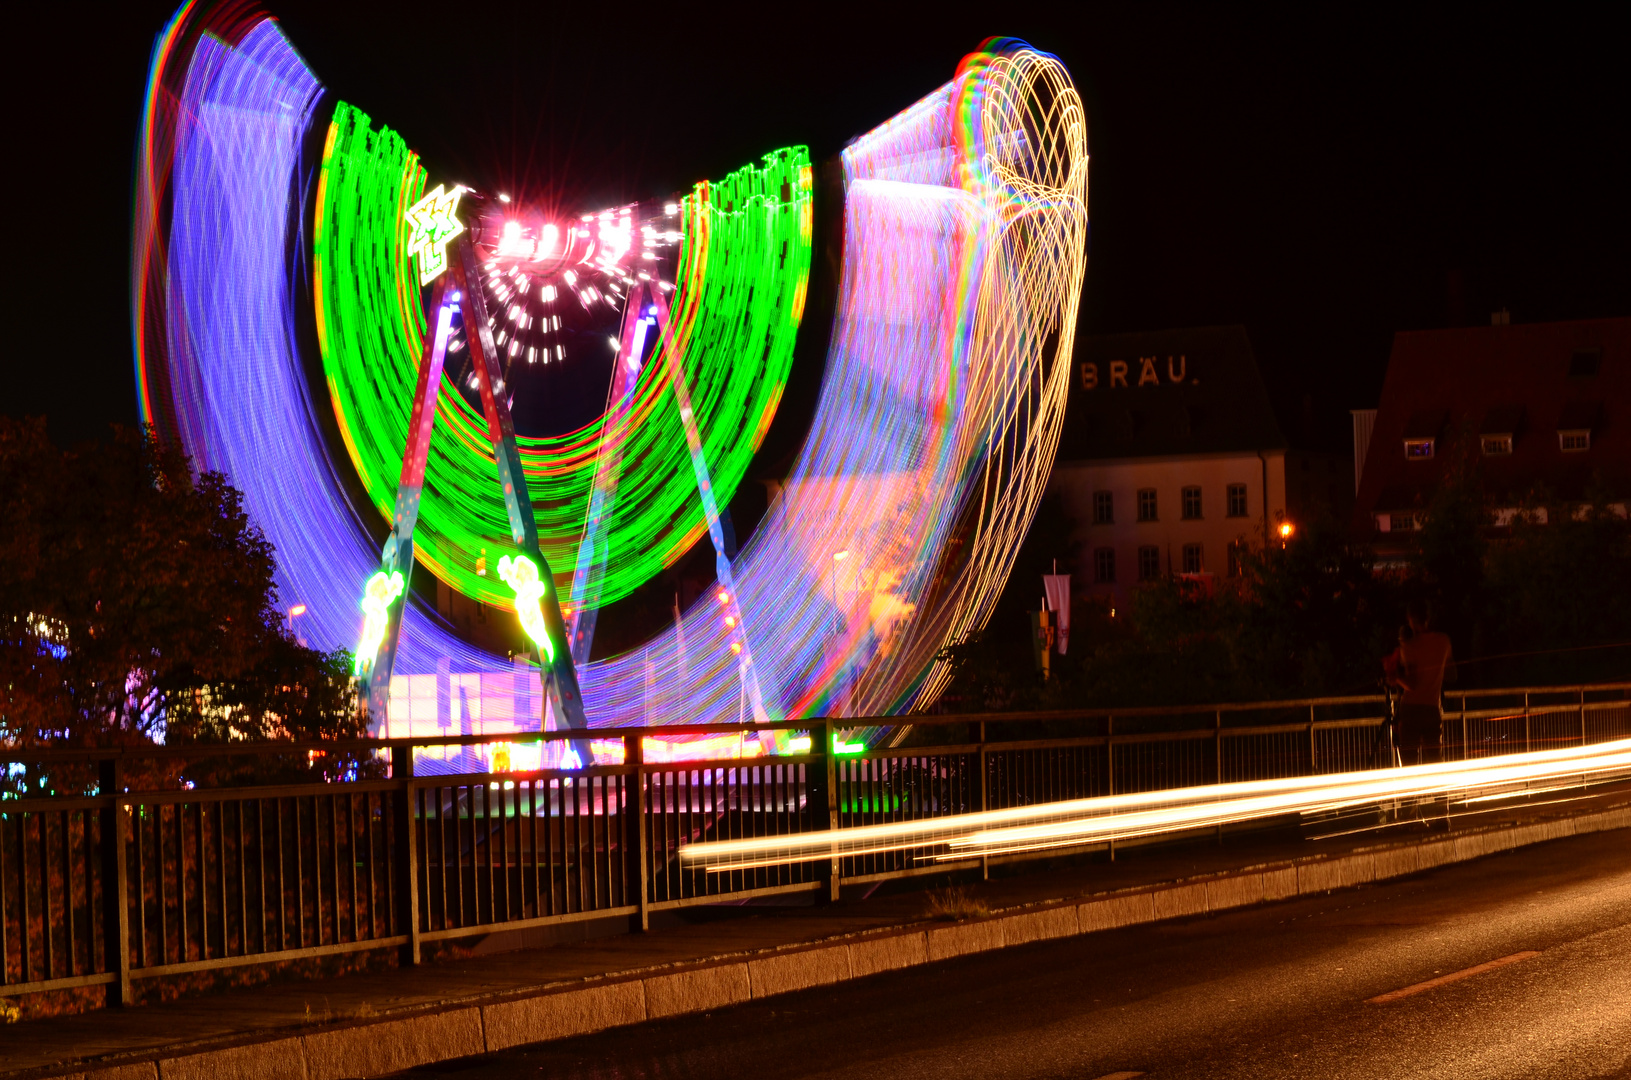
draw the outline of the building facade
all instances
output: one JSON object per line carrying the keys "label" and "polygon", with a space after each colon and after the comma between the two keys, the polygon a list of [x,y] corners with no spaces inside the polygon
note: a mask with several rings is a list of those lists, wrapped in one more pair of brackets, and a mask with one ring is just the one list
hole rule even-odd
{"label": "building facade", "polygon": [[1631,489],[1631,319],[1619,318],[1535,324],[1496,322],[1492,326],[1397,333],[1377,410],[1354,413],[1356,453],[1363,456],[1353,519],[1357,534],[1372,538],[1380,555],[1407,548],[1409,535],[1421,527],[1435,491],[1454,461],[1471,457],[1494,509],[1493,529],[1503,528],[1520,508],[1544,502],[1567,505],[1604,494],[1622,515]]}
{"label": "building facade", "polygon": [[1230,326],[1090,337],[1079,352],[1066,423],[1050,486],[1071,523],[1075,594],[1123,604],[1140,582],[1183,574],[1207,587],[1236,574],[1241,549],[1297,523],[1297,491],[1347,493],[1349,465],[1335,456],[1290,450],[1281,430],[1243,327]]}

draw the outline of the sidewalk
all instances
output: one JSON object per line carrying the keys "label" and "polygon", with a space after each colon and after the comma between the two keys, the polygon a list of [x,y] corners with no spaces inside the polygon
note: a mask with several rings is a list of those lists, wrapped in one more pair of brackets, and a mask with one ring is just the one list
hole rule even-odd
{"label": "sidewalk", "polygon": [[1316,841],[1258,835],[1217,844],[1203,840],[1118,850],[1117,860],[1037,869],[967,887],[968,898],[990,913],[958,921],[929,920],[923,891],[903,891],[825,907],[744,907],[696,914],[703,921],[663,930],[315,982],[284,982],[192,999],[0,1027],[0,1079],[15,1080],[62,1076],[102,1080],[337,1080],[385,1073],[655,1018],[683,1014],[970,953],[1357,886],[1578,833],[1631,827],[1631,785],[1621,784],[1576,801],[1516,808],[1457,820],[1449,833],[1418,828]]}

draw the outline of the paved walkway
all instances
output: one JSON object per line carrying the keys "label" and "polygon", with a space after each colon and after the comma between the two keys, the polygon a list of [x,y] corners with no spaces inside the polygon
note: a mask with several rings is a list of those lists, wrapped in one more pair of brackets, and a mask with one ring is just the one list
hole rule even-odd
{"label": "paved walkway", "polygon": [[931,919],[922,882],[829,907],[749,907],[694,909],[690,925],[405,969],[390,969],[322,981],[282,982],[178,1001],[0,1026],[0,1077],[8,1079],[76,1075],[103,1080],[327,1080],[372,1075],[662,1016],[685,1013],[983,950],[1167,918],[1184,917],[1389,878],[1575,833],[1631,827],[1631,785],[1617,785],[1588,799],[1532,806],[1457,819],[1450,830],[1401,829],[1312,842],[1284,832],[1120,849],[1115,862],[1081,860],[1049,868],[1033,864],[1008,877],[967,886],[967,898],[987,912],[959,921]]}

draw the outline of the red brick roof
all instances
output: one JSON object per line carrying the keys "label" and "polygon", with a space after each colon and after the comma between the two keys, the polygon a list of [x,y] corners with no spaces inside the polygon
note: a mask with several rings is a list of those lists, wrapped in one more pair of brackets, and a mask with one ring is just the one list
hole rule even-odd
{"label": "red brick roof", "polygon": [[[1479,457],[1486,488],[1501,501],[1516,501],[1532,490],[1543,487],[1555,498],[1580,499],[1596,476],[1619,498],[1631,494],[1631,318],[1605,319],[1396,333],[1355,507],[1355,526],[1368,534],[1374,512],[1425,507],[1442,476],[1454,441],[1467,438],[1476,454],[1479,434],[1513,434],[1511,454]],[[1426,435],[1443,418],[1432,460],[1406,460],[1403,440]],[[1557,431],[1584,426],[1591,428],[1589,451],[1562,451]]]}

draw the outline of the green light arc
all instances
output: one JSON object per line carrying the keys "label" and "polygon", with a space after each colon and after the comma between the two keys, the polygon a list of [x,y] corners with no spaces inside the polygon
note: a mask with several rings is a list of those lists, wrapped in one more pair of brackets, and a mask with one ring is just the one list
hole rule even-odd
{"label": "green light arc", "polygon": [[[718,181],[697,183],[681,202],[682,245],[672,304],[678,345],[714,487],[722,505],[732,498],[770,424],[786,383],[808,283],[811,251],[811,171],[806,147],[780,149]],[[313,234],[314,298],[323,373],[342,440],[372,505],[390,521],[426,327],[403,214],[424,194],[428,175],[401,137],[346,102],[338,102],[330,125],[320,169]],[[600,604],[619,600],[683,555],[707,531],[677,405],[657,356],[642,371],[629,414],[617,500],[606,515],[606,562]],[[494,576],[476,572],[482,550],[505,551],[511,534],[484,419],[443,375],[426,471],[414,553],[437,577],[472,599],[503,609],[513,606],[513,592]],[[518,440],[543,552],[562,590],[568,588],[593,486],[597,452],[608,418],[604,415],[574,433]]]}

